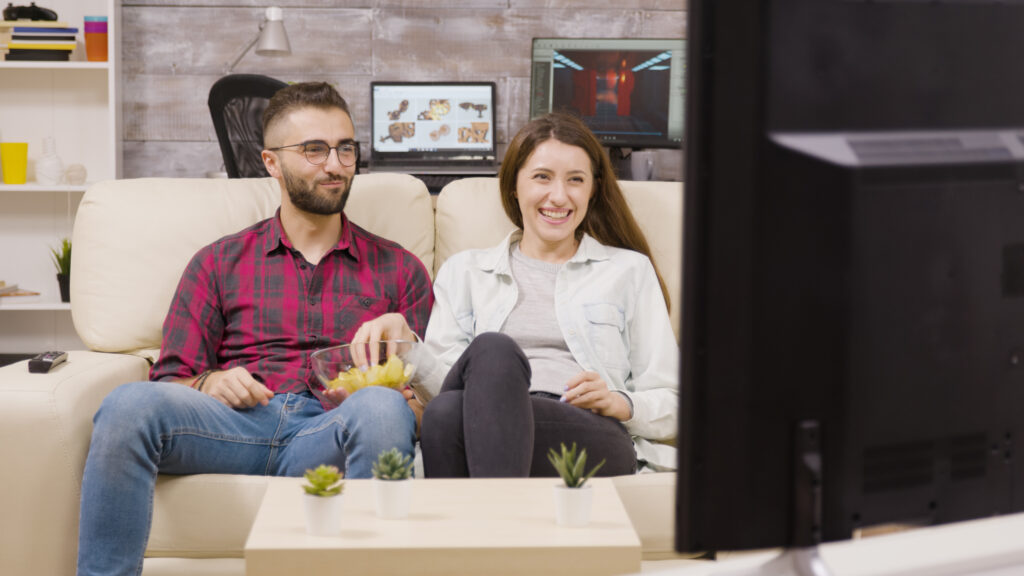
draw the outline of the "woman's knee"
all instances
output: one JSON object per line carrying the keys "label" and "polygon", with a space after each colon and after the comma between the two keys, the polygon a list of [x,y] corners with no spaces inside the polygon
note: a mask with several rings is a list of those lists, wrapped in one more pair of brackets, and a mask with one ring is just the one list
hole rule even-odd
{"label": "woman's knee", "polygon": [[438,435],[448,436],[453,431],[461,428],[463,413],[463,393],[459,391],[452,391],[439,394],[426,405],[422,418],[421,434],[425,439],[428,435],[434,437]]}
{"label": "woman's knee", "polygon": [[493,354],[499,357],[516,358],[520,358],[524,361],[527,361],[525,355],[517,343],[508,335],[497,332],[485,332],[475,337],[467,347],[467,351],[471,350],[475,353],[480,354],[480,353]]}

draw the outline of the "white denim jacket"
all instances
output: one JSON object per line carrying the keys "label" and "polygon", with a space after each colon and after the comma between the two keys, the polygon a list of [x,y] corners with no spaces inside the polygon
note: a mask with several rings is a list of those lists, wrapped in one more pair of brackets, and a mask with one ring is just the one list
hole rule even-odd
{"label": "white denim jacket", "polygon": [[[612,389],[626,394],[633,405],[633,417],[623,423],[633,437],[639,462],[656,471],[676,468],[676,448],[663,442],[674,442],[677,432],[678,398],[678,349],[666,305],[653,267],[647,257],[633,251],[605,246],[585,234],[575,255],[562,266],[555,281],[555,310],[562,335],[577,363],[585,369],[597,372]],[[522,231],[514,231],[498,246],[490,249],[465,251],[452,256],[441,266],[434,283],[435,301],[426,332],[426,347],[413,386],[427,401],[439,392],[445,375],[477,334],[500,331],[518,298],[518,290],[510,268],[510,245],[521,238]]]}

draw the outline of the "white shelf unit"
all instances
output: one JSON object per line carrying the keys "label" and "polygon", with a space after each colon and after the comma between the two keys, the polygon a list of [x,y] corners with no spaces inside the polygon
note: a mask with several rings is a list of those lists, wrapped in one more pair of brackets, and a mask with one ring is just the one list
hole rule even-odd
{"label": "white shelf unit", "polygon": [[[78,29],[76,48],[68,62],[8,62],[0,59],[0,142],[29,142],[27,182],[21,185],[0,184],[0,280],[40,294],[36,296],[10,296],[0,298],[0,353],[32,353],[47,349],[83,347],[71,323],[70,304],[61,302],[50,250],[71,234],[79,201],[91,182],[120,178],[122,148],[119,59],[120,33],[120,0],[52,0],[45,6],[56,11],[60,21]],[[34,180],[34,167],[45,137],[54,137],[56,152],[66,168],[73,164],[83,164],[87,173],[86,185],[41,185]],[[108,16],[108,62],[87,62],[84,55],[84,16]]]}

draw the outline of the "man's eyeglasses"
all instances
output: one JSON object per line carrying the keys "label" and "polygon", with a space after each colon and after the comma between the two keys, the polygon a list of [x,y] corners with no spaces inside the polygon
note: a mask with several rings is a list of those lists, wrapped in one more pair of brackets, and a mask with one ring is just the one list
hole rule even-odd
{"label": "man's eyeglasses", "polygon": [[296,144],[267,149],[271,151],[294,148],[303,153],[307,161],[313,165],[321,165],[327,161],[332,149],[336,151],[340,163],[345,167],[349,167],[355,164],[358,158],[359,144],[354,141],[344,141],[333,147],[321,140],[314,140]]}

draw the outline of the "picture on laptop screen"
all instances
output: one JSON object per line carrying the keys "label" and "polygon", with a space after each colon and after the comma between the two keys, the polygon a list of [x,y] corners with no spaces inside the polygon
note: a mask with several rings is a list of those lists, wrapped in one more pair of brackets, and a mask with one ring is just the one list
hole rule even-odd
{"label": "picture on laptop screen", "polygon": [[494,119],[495,115],[495,84],[491,82],[456,82],[450,83],[430,82],[371,82],[372,129],[371,160],[376,163],[391,161],[420,161],[466,159],[493,161],[495,153]]}

